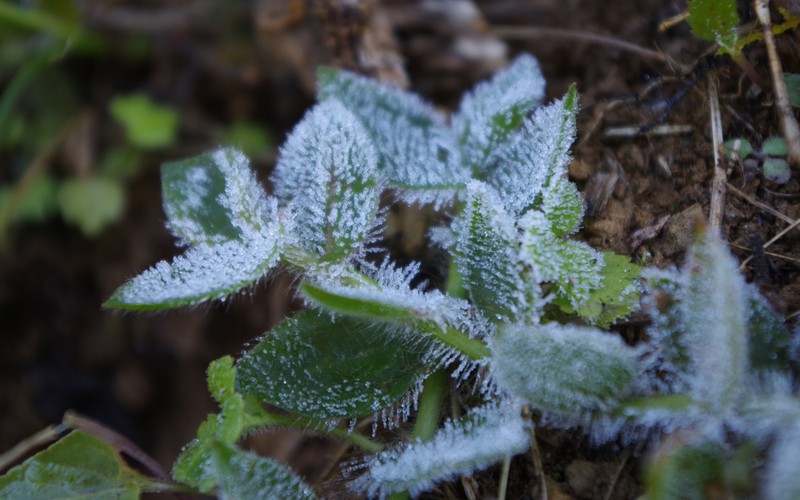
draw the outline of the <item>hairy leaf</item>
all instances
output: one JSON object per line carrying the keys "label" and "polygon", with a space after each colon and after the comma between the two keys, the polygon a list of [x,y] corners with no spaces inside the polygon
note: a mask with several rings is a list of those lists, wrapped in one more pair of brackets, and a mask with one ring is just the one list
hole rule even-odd
{"label": "hairy leaf", "polygon": [[[486,182],[495,187],[509,212],[517,217],[532,205],[540,201],[544,191],[551,191],[546,212],[551,213],[564,202],[566,210],[574,212],[575,202],[567,197],[574,195],[569,188],[552,181],[564,176],[571,157],[569,149],[576,136],[577,94],[574,84],[565,96],[549,105],[536,109],[533,116],[524,120],[521,127],[509,137],[507,144],[494,153],[492,170],[486,174]],[[577,225],[581,220],[575,221],[575,214],[571,213],[565,221],[553,219],[570,232],[574,230],[570,223]]]}
{"label": "hairy leaf", "polygon": [[164,207],[170,229],[185,245],[217,244],[233,240],[248,241],[265,228],[274,217],[274,209],[269,205],[265,191],[249,167],[247,158],[238,151],[231,148],[225,148],[181,161],[167,163],[162,166],[161,173]]}
{"label": "hairy leaf", "polygon": [[462,164],[454,135],[447,127],[442,116],[418,97],[391,86],[344,71],[322,67],[318,72],[318,92],[321,100],[338,99],[363,123],[374,142],[379,154],[379,171],[384,184],[398,190],[404,201],[440,204],[450,201],[455,193],[463,188],[464,183],[469,177],[469,171]]}
{"label": "hairy leaf", "polygon": [[572,304],[566,299],[559,298],[554,301],[564,312],[575,313],[587,320],[590,324],[604,328],[608,328],[616,320],[624,317],[636,310],[639,306],[639,294],[636,282],[641,273],[641,268],[630,262],[626,256],[615,254],[611,252],[603,252],[603,266],[601,272],[601,283],[589,293],[588,299],[577,309],[573,309]]}
{"label": "hairy leaf", "polygon": [[13,468],[0,478],[0,498],[72,499],[99,498],[138,499],[142,491],[155,491],[151,481],[129,467],[111,445],[89,434],[75,430],[59,441]]}
{"label": "hairy leaf", "polygon": [[292,132],[280,152],[273,176],[276,194],[283,203],[290,204],[296,214],[295,229],[297,241],[306,248],[331,260],[342,260],[358,252],[376,225],[379,193],[376,182],[378,155],[367,132],[354,115],[337,100],[331,99],[319,104],[310,110]]}
{"label": "hairy leaf", "polygon": [[312,499],[316,498],[311,488],[307,485],[287,467],[274,461],[251,452],[244,452],[232,446],[217,442],[212,445],[212,459],[209,465],[211,473],[215,476],[223,497],[228,500],[243,500],[272,498],[277,499]]}
{"label": "hairy leaf", "polygon": [[135,310],[155,310],[196,304],[213,299],[221,299],[251,285],[268,273],[278,260],[283,238],[279,225],[274,222],[264,235],[246,243],[231,241],[213,246],[205,245],[190,248],[185,254],[178,256],[170,263],[162,261],[123,285],[104,303],[102,307]]}
{"label": "hairy leaf", "polygon": [[519,220],[519,225],[523,231],[519,258],[531,272],[536,285],[542,281],[555,284],[554,292],[557,303],[575,310],[584,306],[590,297],[591,292],[598,289],[602,282],[603,255],[592,248],[586,243],[559,238],[553,233],[551,225],[545,214],[537,210],[530,210]]}
{"label": "hairy leaf", "polygon": [[698,235],[684,266],[681,279],[684,292],[680,304],[683,327],[683,342],[690,360],[690,391],[697,400],[708,404],[711,411],[721,416],[735,409],[742,396],[748,364],[747,315],[748,308],[745,283],[738,271],[736,261],[719,237],[711,231],[702,231]]}
{"label": "hairy leaf", "polygon": [[415,335],[399,325],[384,324],[343,316],[334,318],[311,310],[301,312],[280,324],[240,360],[237,366],[237,387],[241,392],[290,411],[317,418],[352,418],[374,413],[400,400],[424,379],[426,370],[425,357],[430,348],[429,341],[422,335]]}
{"label": "hairy leaf", "polygon": [[709,41],[718,43],[722,49],[728,52],[735,52],[738,38],[738,31],[739,20],[736,0],[691,0],[688,5],[689,18],[688,22],[694,34],[699,37]]}
{"label": "hairy leaf", "polygon": [[498,73],[490,80],[476,86],[474,90],[463,97],[459,111],[453,118],[453,125],[463,152],[463,159],[477,178],[485,179],[490,177],[494,162],[492,157],[509,138],[535,106],[540,102],[544,95],[545,82],[536,59],[529,55],[523,54],[516,58],[509,67]]}
{"label": "hairy leaf", "polygon": [[517,235],[513,220],[506,212],[493,189],[479,181],[470,181],[467,186],[466,207],[453,224],[453,228],[457,235],[454,251],[454,258],[465,288],[478,309],[484,313],[491,322],[520,320],[528,314],[535,315],[531,306],[537,300],[538,287],[526,287],[521,278],[522,269],[518,261]]}
{"label": "hairy leaf", "polygon": [[771,451],[763,481],[767,500],[778,500],[800,498],[800,420],[795,419],[794,423],[787,428],[782,429],[777,437],[775,446]]}
{"label": "hairy leaf", "polygon": [[517,325],[508,325],[499,330],[493,342],[492,367],[499,384],[541,410],[568,413],[612,409],[629,389],[636,373],[636,359],[637,351],[625,345],[619,337],[593,328],[550,323],[531,328]]}
{"label": "hairy leaf", "polygon": [[466,416],[456,421],[449,421],[428,441],[409,444],[378,454],[367,461],[368,472],[353,482],[352,488],[371,496],[384,496],[405,491],[414,496],[432,488],[436,483],[460,475],[466,475],[499,462],[506,457],[526,451],[530,444],[528,425],[520,416],[520,409],[512,404],[496,407],[486,407],[473,410]]}

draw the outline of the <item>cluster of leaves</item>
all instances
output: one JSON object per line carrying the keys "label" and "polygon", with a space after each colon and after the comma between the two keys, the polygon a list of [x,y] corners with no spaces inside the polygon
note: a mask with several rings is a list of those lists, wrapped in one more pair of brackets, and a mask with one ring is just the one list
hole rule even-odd
{"label": "cluster of leaves", "polygon": [[774,137],[765,140],[759,149],[755,149],[750,141],[742,138],[729,139],[723,146],[723,153],[728,159],[742,162],[743,166],[756,170],[760,169],[764,178],[777,184],[784,184],[791,179],[791,169],[786,159],[788,152],[786,142],[781,137]]}
{"label": "cluster of leaves", "polygon": [[[298,293],[310,307],[279,324],[236,362],[228,356],[211,364],[208,385],[221,410],[208,418],[172,468],[175,480],[204,492],[216,491],[226,497],[248,497],[270,491],[270,496],[305,497],[314,494],[285,467],[236,448],[243,435],[276,425],[314,429],[348,439],[371,454],[353,469],[363,472],[350,484],[355,491],[382,497],[398,492],[421,493],[443,480],[494,464],[529,449],[535,425],[570,427],[582,424],[598,442],[620,436],[631,442],[658,431],[691,435],[690,442],[655,465],[649,485],[654,495],[668,497],[698,453],[723,469],[740,442],[760,447],[754,456],[772,456],[768,474],[788,490],[799,487],[784,461],[796,448],[769,443],[780,432],[797,442],[800,414],[791,371],[795,353],[782,321],[737,274],[733,259],[716,236],[702,232],[683,271],[649,272],[640,283],[640,269],[621,256],[599,252],[569,236],[578,230],[584,211],[580,193],[565,175],[574,136],[577,96],[573,86],[562,99],[543,106],[544,80],[535,59],[523,54],[506,69],[465,96],[450,122],[416,96],[346,72],[323,68],[319,73],[319,103],[304,116],[281,150],[273,176],[274,194],[269,196],[255,178],[242,154],[230,148],[163,166],[164,208],[172,231],[187,251],[170,262],[162,261],[118,289],[104,306],[132,310],[152,310],[192,305],[245,291],[277,266],[284,265],[298,274]],[[385,211],[378,201],[387,189],[402,203],[430,203],[450,212],[451,225],[431,229],[430,237],[453,256],[447,292],[411,287],[420,266],[399,267],[387,256],[377,258]],[[480,405],[425,437],[388,448],[338,424],[372,414],[389,426],[406,417],[443,368],[459,383],[481,376]],[[644,346],[630,347],[616,334],[601,330],[639,307],[639,285],[647,289],[654,329]],[[9,473],[6,489],[31,482],[21,471],[38,460],[36,456]],[[715,469],[702,469],[695,491],[718,479]],[[263,402],[283,409],[281,415],[264,410]],[[523,406],[537,410],[535,423]]]}

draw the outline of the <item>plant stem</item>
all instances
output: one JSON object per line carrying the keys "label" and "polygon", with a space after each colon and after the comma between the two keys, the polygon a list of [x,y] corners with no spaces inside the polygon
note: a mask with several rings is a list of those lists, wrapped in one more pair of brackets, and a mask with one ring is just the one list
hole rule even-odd
{"label": "plant stem", "polygon": [[426,441],[432,438],[438,426],[444,394],[447,387],[447,373],[442,369],[438,369],[431,374],[424,382],[418,410],[412,434],[413,437],[421,441]]}
{"label": "plant stem", "polygon": [[295,415],[282,415],[265,411],[262,415],[246,425],[251,430],[258,428],[277,426],[288,427],[294,428],[300,430],[311,430],[323,433],[349,441],[360,448],[370,453],[377,453],[383,450],[383,446],[364,435],[355,431],[350,431],[340,428],[331,428],[324,422],[316,419]]}
{"label": "plant stem", "polygon": [[439,327],[434,326],[426,332],[449,347],[454,348],[474,361],[476,361],[487,358],[491,355],[491,351],[485,343],[478,339],[470,337],[465,333],[455,328],[449,327],[443,332]]}

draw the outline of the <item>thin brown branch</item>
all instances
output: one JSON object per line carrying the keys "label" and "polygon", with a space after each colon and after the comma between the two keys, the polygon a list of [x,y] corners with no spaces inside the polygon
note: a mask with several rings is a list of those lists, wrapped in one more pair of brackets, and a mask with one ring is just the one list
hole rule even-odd
{"label": "thin brown branch", "polygon": [[716,82],[712,74],[708,78],[709,102],[709,116],[711,127],[714,172],[712,181],[711,200],[709,211],[709,223],[713,231],[721,235],[722,222],[724,211],[725,195],[727,175],[720,154],[723,142],[723,137],[719,101],[719,97]]}
{"label": "thin brown branch", "polygon": [[509,40],[552,39],[559,39],[606,46],[632,53],[646,59],[656,60],[667,65],[679,67],[683,71],[687,70],[681,64],[677,63],[662,52],[656,51],[613,36],[559,28],[526,26],[495,26],[490,30],[493,36]]}
{"label": "thin brown branch", "polygon": [[740,190],[726,181],[726,187],[735,194],[745,200],[752,205],[790,224],[794,222],[794,220],[764,203],[757,200],[756,199]]}

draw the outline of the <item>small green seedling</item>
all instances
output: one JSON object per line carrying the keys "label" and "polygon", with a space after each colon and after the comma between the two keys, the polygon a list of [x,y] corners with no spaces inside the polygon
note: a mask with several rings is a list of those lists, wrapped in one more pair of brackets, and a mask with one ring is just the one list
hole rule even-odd
{"label": "small green seedling", "polygon": [[[239,151],[225,148],[162,167],[164,208],[172,231],[185,252],[171,261],[162,261],[121,286],[103,306],[139,312],[189,306],[243,294],[279,266],[297,274],[297,292],[308,308],[281,322],[236,360],[228,355],[210,364],[206,379],[220,412],[209,415],[173,466],[169,490],[201,492],[227,498],[313,498],[316,493],[287,467],[239,448],[243,437],[275,427],[292,427],[326,433],[358,446],[364,455],[344,468],[351,491],[361,496],[420,495],[442,482],[498,464],[530,449],[537,427],[582,428],[594,442],[635,442],[685,431],[684,451],[667,455],[648,475],[648,496],[667,499],[671,493],[699,498],[719,476],[715,469],[689,480],[684,473],[694,462],[728,465],[736,445],[749,440],[760,446],[745,468],[764,471],[771,482],[750,485],[776,499],[800,493],[799,476],[786,464],[798,464],[800,404],[793,375],[797,362],[792,336],[761,296],[741,279],[732,256],[717,235],[700,231],[683,271],[642,271],[624,256],[600,252],[575,237],[585,212],[581,194],[566,175],[575,134],[578,97],[573,85],[562,98],[543,106],[544,80],[534,57],[521,55],[507,68],[466,95],[450,120],[416,96],[348,72],[322,68],[318,75],[319,101],[298,124],[281,149],[272,177],[273,193],[269,196]],[[104,444],[73,434],[0,476],[0,496],[78,496],[97,491],[127,498],[159,488],[148,477],[130,473]],[[387,210],[380,205],[387,191],[394,194],[392,203],[429,204],[445,213],[450,224],[430,229],[429,238],[451,257],[447,282],[428,289],[417,286],[420,264],[398,265],[381,245]],[[607,327],[639,308],[642,290],[653,322],[645,341],[633,347]],[[356,420],[368,417],[391,432],[419,408],[412,432],[368,437],[354,430]],[[448,386],[472,394],[446,419],[440,403]]]}
{"label": "small green seedling", "polygon": [[764,178],[776,184],[784,184],[791,179],[791,168],[786,160],[788,149],[785,140],[779,137],[768,138],[763,142],[760,149],[755,149],[748,140],[739,138],[728,140],[723,144],[723,153],[728,159],[741,162],[746,166],[751,165],[757,168],[760,164],[760,169]]}

